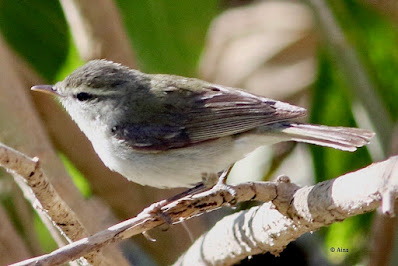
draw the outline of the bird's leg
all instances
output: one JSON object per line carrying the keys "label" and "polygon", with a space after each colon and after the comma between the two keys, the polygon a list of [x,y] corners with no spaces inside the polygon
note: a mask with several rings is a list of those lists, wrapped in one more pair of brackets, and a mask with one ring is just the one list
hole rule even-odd
{"label": "bird's leg", "polygon": [[184,191],[170,198],[166,199],[167,203],[167,204],[171,202],[175,201],[187,196],[196,194],[200,192],[202,192],[208,189],[208,187],[202,182],[200,183],[199,183],[194,187]]}
{"label": "bird's leg", "polygon": [[204,183],[199,183],[194,187],[189,189],[169,198],[152,204],[143,211],[144,212],[156,214],[160,216],[167,224],[172,224],[170,217],[163,213],[161,209],[165,206],[172,202],[176,201],[187,196],[193,195],[199,193],[208,189]]}
{"label": "bird's leg", "polygon": [[[187,196],[196,194],[206,190],[209,189],[203,182],[199,183],[194,187],[180,193],[170,198],[151,204],[149,207],[145,208],[143,212],[147,212],[146,213],[158,215],[159,217],[165,221],[166,225],[170,225],[173,223],[170,217],[161,210],[162,208],[163,207],[174,201],[176,201]],[[152,242],[157,240],[153,238],[147,233],[149,232],[145,231],[144,230],[143,235],[147,240],[152,241]],[[191,233],[184,227],[187,231],[192,241]]]}
{"label": "bird's leg", "polygon": [[[202,182],[198,184],[194,187],[180,193],[172,197],[150,205],[149,207],[145,208],[144,212],[156,214],[164,220],[166,224],[171,225],[173,222],[167,214],[163,213],[161,209],[168,204],[174,201],[176,201],[187,196],[191,196],[204,191],[211,189],[215,186],[226,186],[226,180],[233,166],[233,164],[223,171],[216,174],[202,174]],[[143,234],[147,239],[151,241],[156,241],[144,230]]]}
{"label": "bird's leg", "polygon": [[226,169],[218,174],[202,174],[202,182],[198,184],[194,187],[180,193],[172,197],[153,204],[148,207],[143,211],[150,213],[154,213],[160,215],[168,224],[172,224],[171,219],[161,211],[161,208],[172,202],[179,200],[187,196],[191,196],[204,191],[210,189],[216,185],[225,185],[226,180],[231,170],[233,165],[231,165]]}
{"label": "bird's leg", "polygon": [[[216,189],[227,190],[234,198],[235,200],[236,196],[236,191],[226,184],[227,179],[232,169],[234,164],[233,164],[229,166],[229,167],[219,174],[219,177],[216,184],[213,187],[213,189],[218,190]],[[233,205],[235,204],[235,201],[231,201],[230,204]]]}
{"label": "bird's leg", "polygon": [[226,181],[234,165],[235,164],[231,164],[231,165],[219,174],[219,177],[217,181],[216,185],[226,185]]}
{"label": "bird's leg", "polygon": [[202,183],[203,183],[205,187],[210,188],[214,187],[216,185],[226,184],[226,181],[231,170],[234,164],[231,164],[229,167],[222,171],[217,173],[218,174],[212,173],[202,173]]}

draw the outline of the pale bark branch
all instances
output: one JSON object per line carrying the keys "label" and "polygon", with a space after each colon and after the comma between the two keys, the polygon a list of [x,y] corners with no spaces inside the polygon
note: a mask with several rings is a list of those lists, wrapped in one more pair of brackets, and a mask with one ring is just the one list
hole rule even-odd
{"label": "pale bark branch", "polygon": [[[187,262],[183,258],[178,263],[192,265],[193,262],[207,264],[234,263],[249,255],[257,254],[263,252],[280,253],[288,243],[296,239],[305,232],[309,232],[349,217],[371,211],[379,206],[382,199],[390,196],[395,199],[398,191],[398,157],[393,157],[388,160],[375,164],[355,172],[312,186],[302,188],[290,182],[288,177],[280,177],[277,182],[257,182],[245,183],[234,186],[217,185],[210,190],[169,203],[164,201],[154,204],[142,212],[136,217],[118,224],[87,238],[75,242],[59,249],[49,254],[21,262],[16,265],[31,265],[35,263],[56,264],[62,263],[121,240],[144,232],[162,224],[168,219],[173,223],[177,223],[212,210],[244,201],[253,200],[268,202],[262,206],[238,213],[223,219],[205,236],[200,238],[185,255]],[[384,213],[393,215],[393,208],[389,209],[387,204]]]}
{"label": "pale bark branch", "polygon": [[[208,233],[197,240],[186,253],[175,265],[231,265],[248,256],[268,252],[277,255],[291,242],[303,234],[359,214],[375,210],[387,198],[397,198],[398,186],[398,155],[385,161],[374,164],[368,167],[313,186],[299,188],[295,185],[288,182],[280,183],[277,187],[277,197],[271,202],[227,217],[217,223]],[[385,214],[393,215],[393,206],[386,204],[387,208],[383,210]]]}
{"label": "pale bark branch", "polygon": [[[72,242],[71,240],[61,235],[63,231],[57,228],[56,224],[52,222],[50,217],[44,210],[40,203],[36,198],[34,193],[32,193],[32,190],[27,183],[22,177],[17,174],[13,174],[14,180],[16,185],[20,190],[24,196],[24,200],[28,202],[31,206],[33,208],[37,210],[37,213],[46,228],[57,245],[59,247],[66,245],[68,242]],[[32,219],[27,222],[32,223]],[[0,167],[2,164],[0,161]],[[43,252],[37,253],[42,254]],[[35,232],[35,230],[32,231]]]}
{"label": "pale bark branch", "polygon": [[38,264],[51,265],[57,265],[82,256],[88,252],[99,249],[111,243],[114,243],[138,234],[143,233],[164,223],[168,220],[175,224],[210,211],[239,202],[251,200],[269,201],[276,197],[276,182],[254,182],[252,183],[246,183],[235,186],[218,185],[207,191],[191,196],[189,196],[162,206],[167,201],[163,201],[153,204],[147,208],[136,217],[125,221],[93,235],[89,237],[75,242],[59,249],[49,254],[27,260],[14,265],[34,265]]}
{"label": "pale bark branch", "polygon": [[[0,143],[0,165],[12,173],[18,185],[20,185],[25,194],[34,193],[26,197],[31,200],[31,204],[40,212],[46,216],[68,241],[69,243],[88,236],[89,234],[76,215],[60,197],[42,170],[40,166],[38,158],[31,159],[23,154]],[[100,253],[90,253],[84,256],[91,264],[98,265],[106,265],[107,259]],[[29,191],[25,184],[30,188]]]}

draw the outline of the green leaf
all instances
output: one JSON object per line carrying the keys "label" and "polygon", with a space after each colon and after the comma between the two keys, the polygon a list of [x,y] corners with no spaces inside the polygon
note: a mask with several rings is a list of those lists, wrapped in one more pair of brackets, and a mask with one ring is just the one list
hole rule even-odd
{"label": "green leaf", "polygon": [[61,8],[58,1],[39,0],[29,1],[16,0],[14,1],[0,1],[0,29],[5,39],[10,45],[15,50],[33,66],[46,79],[52,81],[56,74],[58,69],[65,59],[67,53],[68,41],[68,28]]}

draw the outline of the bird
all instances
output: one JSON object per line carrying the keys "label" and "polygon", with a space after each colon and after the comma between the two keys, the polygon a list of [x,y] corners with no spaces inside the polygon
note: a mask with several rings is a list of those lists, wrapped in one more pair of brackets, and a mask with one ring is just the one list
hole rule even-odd
{"label": "bird", "polygon": [[207,173],[217,173],[226,169],[261,146],[273,144],[284,141],[293,141],[314,144],[351,152],[369,143],[374,134],[372,131],[358,128],[324,126],[297,122],[297,119],[306,114],[306,109],[279,101],[252,94],[239,89],[215,84],[197,79],[165,74],[147,74],[105,59],[96,59],[88,62],[74,71],[63,80],[53,85],[34,85],[31,90],[53,94],[57,97],[71,117],[91,142],[94,149],[105,165],[128,179],[138,184],[161,188],[191,187],[202,182]]}

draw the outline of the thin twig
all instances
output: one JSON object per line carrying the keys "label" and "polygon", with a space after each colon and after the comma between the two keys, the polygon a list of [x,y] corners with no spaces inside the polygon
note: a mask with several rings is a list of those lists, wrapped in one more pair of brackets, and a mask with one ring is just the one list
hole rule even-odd
{"label": "thin twig", "polygon": [[149,230],[165,223],[165,217],[174,224],[181,222],[209,211],[217,209],[223,206],[234,204],[238,202],[252,200],[269,201],[276,197],[276,183],[272,182],[254,182],[252,183],[247,183],[236,186],[230,186],[222,185],[214,187],[210,190],[197,194],[186,197],[170,203],[158,209],[158,206],[163,206],[163,201],[153,204],[142,212],[136,217],[125,221],[93,235],[87,238],[74,242],[51,253],[14,264],[14,266],[43,264],[48,265],[57,265],[82,256],[86,253],[99,249],[111,243],[114,243]]}
{"label": "thin twig", "polygon": [[[70,242],[83,238],[89,235],[88,233],[75,214],[69,207],[60,197],[43,172],[37,157],[32,159],[21,153],[0,143],[0,165],[11,172],[25,193],[29,193],[25,187],[23,182],[19,182],[20,177],[27,184],[33,193],[35,197],[29,197],[33,206],[40,212],[46,216],[52,221],[54,226],[59,229],[60,233]],[[95,265],[102,265],[106,260],[101,254],[97,253],[86,254],[85,258],[91,263]]]}

